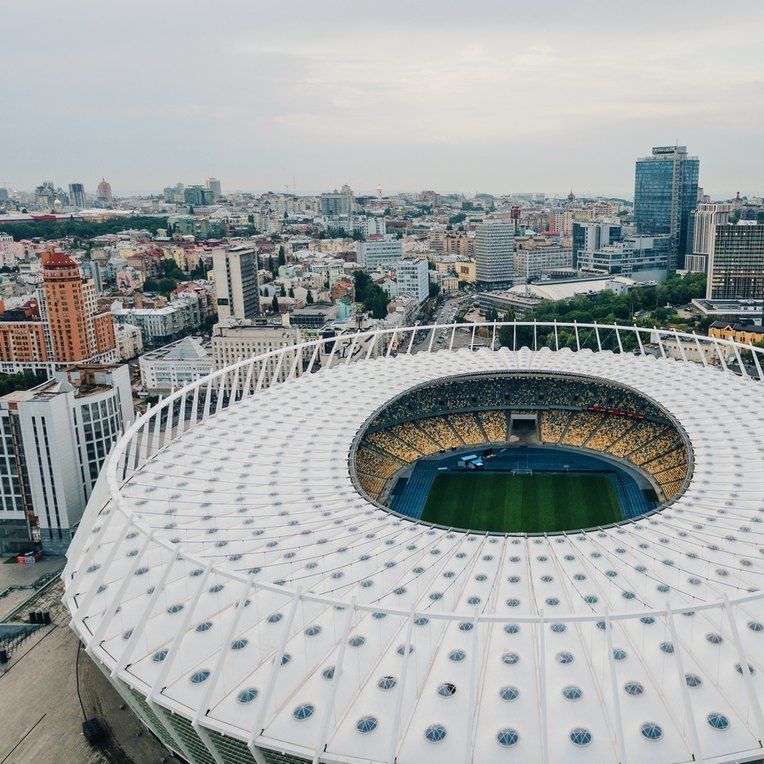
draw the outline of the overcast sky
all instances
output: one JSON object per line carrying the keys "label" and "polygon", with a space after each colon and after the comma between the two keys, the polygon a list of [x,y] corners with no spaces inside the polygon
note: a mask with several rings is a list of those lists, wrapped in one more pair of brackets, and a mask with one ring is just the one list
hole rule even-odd
{"label": "overcast sky", "polygon": [[153,0],[84,0],[6,2],[1,11],[3,75],[0,79],[0,184],[27,190],[48,178],[61,185],[80,180],[90,192],[104,175],[118,195],[155,192],[178,181],[191,185],[218,176],[225,190],[291,190],[294,175],[298,194],[317,192],[349,183],[356,192],[414,190],[512,192],[537,191],[633,195],[633,160],[657,145],[681,142],[701,158],[701,184],[713,197],[764,193],[764,1],[750,0],[728,3],[683,0],[626,2],[570,0],[393,1]]}

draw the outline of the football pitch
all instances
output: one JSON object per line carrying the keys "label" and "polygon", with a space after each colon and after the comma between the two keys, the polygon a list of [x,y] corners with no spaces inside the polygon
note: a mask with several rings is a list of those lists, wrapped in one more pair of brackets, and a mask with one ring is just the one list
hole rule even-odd
{"label": "football pitch", "polygon": [[484,472],[454,473],[439,474],[433,484],[422,514],[422,520],[443,525],[480,531],[537,533],[570,530],[608,524],[623,519],[614,487],[609,479],[602,475],[558,474],[525,475],[495,474]]}

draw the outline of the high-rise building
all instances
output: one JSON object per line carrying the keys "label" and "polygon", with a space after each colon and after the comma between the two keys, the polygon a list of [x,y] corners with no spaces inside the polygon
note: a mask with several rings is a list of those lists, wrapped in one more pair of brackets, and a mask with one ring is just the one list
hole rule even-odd
{"label": "high-rise building", "polygon": [[498,221],[489,221],[478,226],[476,233],[475,242],[476,275],[478,288],[484,290],[505,288],[512,285],[514,277],[514,226]]}
{"label": "high-rise building", "polygon": [[694,215],[692,253],[709,256],[713,250],[715,239],[715,230],[717,225],[728,224],[730,215],[734,208],[733,203],[698,203]]}
{"label": "high-rise building", "polygon": [[242,320],[253,318],[259,314],[259,293],[257,277],[257,254],[253,248],[242,246],[228,247],[213,250],[213,271],[215,280],[217,300],[218,319],[222,324],[230,319]]}
{"label": "high-rise building", "polygon": [[29,390],[12,392],[0,398],[0,553],[28,551],[32,546],[42,547],[59,554],[65,551],[78,524],[106,457],[120,434],[132,423],[134,417],[129,368],[125,365],[75,365],[55,373],[53,378]]}
{"label": "high-rise building", "polygon": [[404,295],[412,297],[419,303],[425,302],[429,295],[429,284],[428,261],[423,258],[410,257],[401,259],[396,265],[397,285],[398,295]]}
{"label": "high-rise building", "polygon": [[715,225],[714,245],[709,257],[707,288],[706,298],[712,300],[756,300],[764,298],[764,225],[757,225],[755,221],[740,221],[736,224]]}
{"label": "high-rise building", "polygon": [[185,187],[183,192],[185,204],[193,206],[207,206],[214,203],[214,195],[212,189],[205,186],[196,185]]}
{"label": "high-rise building", "polygon": [[219,179],[213,178],[209,178],[206,183],[208,189],[212,190],[213,197],[213,201],[216,201],[222,197],[221,184]]}
{"label": "high-rise building", "polygon": [[352,198],[352,192],[338,191],[335,188],[334,192],[321,194],[320,198],[320,207],[322,215],[332,217],[343,215],[347,215],[351,212]]}
{"label": "high-rise building", "polygon": [[76,263],[66,254],[55,250],[44,253],[42,258],[43,272],[43,298],[41,304],[43,320],[47,323],[53,360],[60,363],[113,358],[116,344],[111,313],[98,313],[94,283],[84,280]]}
{"label": "high-rise building", "polygon": [[381,236],[371,236],[365,241],[356,242],[356,256],[358,264],[366,270],[371,271],[380,268],[384,269],[391,268],[403,257],[402,242],[397,239],[388,239]]}
{"label": "high-rise building", "polygon": [[699,161],[697,157],[688,156],[686,146],[662,146],[653,148],[650,156],[637,159],[635,177],[634,214],[636,234],[649,236],[667,234],[672,236],[669,264],[669,270],[683,267],[685,254],[691,252],[693,239],[692,228],[692,214],[696,208],[698,193]]}
{"label": "high-rise building", "polygon": [[587,259],[586,255],[595,252],[599,249],[620,240],[622,236],[621,226],[608,223],[574,221],[572,225],[573,250],[572,255],[572,267],[577,270],[581,268],[580,262]]}
{"label": "high-rise building", "polygon": [[100,202],[106,204],[111,204],[113,201],[112,191],[110,183],[103,178],[102,181],[98,184],[97,191],[97,195]]}
{"label": "high-rise building", "polygon": [[69,186],[69,197],[70,205],[76,208],[81,209],[86,207],[86,199],[84,187],[83,183],[71,183]]}

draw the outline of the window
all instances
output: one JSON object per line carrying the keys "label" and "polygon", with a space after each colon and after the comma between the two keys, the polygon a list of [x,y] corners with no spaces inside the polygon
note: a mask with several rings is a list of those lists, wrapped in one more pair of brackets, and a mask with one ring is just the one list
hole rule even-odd
{"label": "window", "polygon": [[511,728],[502,728],[497,734],[497,742],[504,747],[511,747],[517,744],[519,740],[519,735],[517,731]]}
{"label": "window", "polygon": [[309,703],[303,703],[295,707],[293,711],[293,717],[298,720],[305,720],[309,718],[313,715],[315,708],[313,704]]}
{"label": "window", "polygon": [[447,736],[447,729],[441,724],[434,724],[427,727],[425,731],[425,737],[429,742],[436,743],[441,742]]}
{"label": "window", "polygon": [[569,738],[574,745],[581,747],[589,745],[592,739],[592,733],[587,729],[582,727],[577,727],[570,731]]}
{"label": "window", "polygon": [[659,725],[653,722],[647,722],[642,724],[640,730],[643,737],[649,740],[660,740],[663,735],[663,730]]}
{"label": "window", "polygon": [[729,728],[729,719],[724,715],[717,712],[712,712],[707,715],[707,721],[709,725],[715,729],[722,731]]}
{"label": "window", "polygon": [[239,703],[246,704],[252,702],[258,694],[258,690],[252,686],[241,691],[237,696],[237,700]]}
{"label": "window", "polygon": [[364,734],[370,733],[376,729],[378,725],[378,721],[376,717],[369,715],[360,718],[356,723],[356,729],[359,733]]}
{"label": "window", "polygon": [[519,697],[519,692],[518,688],[511,686],[503,686],[499,691],[499,695],[502,700],[507,701],[512,701]]}

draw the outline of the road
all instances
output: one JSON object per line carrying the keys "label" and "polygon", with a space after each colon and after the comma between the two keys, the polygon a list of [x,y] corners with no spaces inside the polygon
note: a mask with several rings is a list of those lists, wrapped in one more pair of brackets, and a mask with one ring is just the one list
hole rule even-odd
{"label": "road", "polygon": [[[458,312],[467,305],[471,303],[471,298],[468,296],[446,299],[437,310],[430,323],[438,325],[445,325],[452,324]],[[450,330],[435,329],[425,332],[420,332],[411,353],[429,349],[431,334],[435,335],[432,341],[432,349],[439,349],[448,348],[450,344]],[[454,340],[453,348],[469,346],[471,339],[471,330],[469,331],[457,331]]]}

